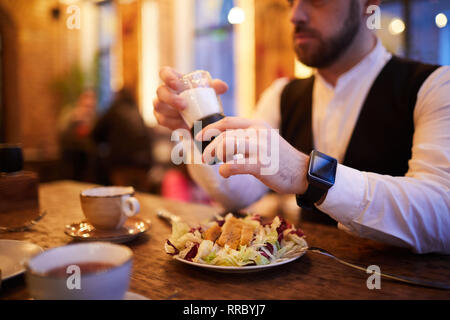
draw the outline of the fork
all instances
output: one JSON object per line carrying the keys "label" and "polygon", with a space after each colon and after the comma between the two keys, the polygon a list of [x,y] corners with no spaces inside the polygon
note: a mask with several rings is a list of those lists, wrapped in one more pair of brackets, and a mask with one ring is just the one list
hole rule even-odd
{"label": "fork", "polygon": [[[374,273],[384,278],[400,282],[406,283],[406,284],[419,286],[446,290],[450,290],[450,285],[438,282],[419,279],[383,273],[379,273],[375,271]],[[342,264],[367,273],[367,269],[354,264],[348,262],[338,258],[326,250],[321,248],[315,247],[309,247],[308,251],[319,254],[327,256],[337,261]]]}

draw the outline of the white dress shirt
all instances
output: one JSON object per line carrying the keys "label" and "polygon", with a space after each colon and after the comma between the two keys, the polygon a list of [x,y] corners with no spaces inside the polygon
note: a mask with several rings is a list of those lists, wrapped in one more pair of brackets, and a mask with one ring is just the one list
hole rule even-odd
{"label": "white dress shirt", "polygon": [[[315,149],[336,158],[338,162],[335,185],[330,189],[323,203],[317,207],[339,222],[339,228],[359,236],[399,246],[411,248],[414,252],[421,253],[433,252],[450,254],[450,66],[440,67],[428,77],[419,90],[414,111],[414,130],[412,153],[408,171],[404,177],[395,177],[356,170],[341,164],[360,112],[371,86],[391,56],[378,40],[376,47],[359,63],[340,77],[334,87],[328,83],[316,71],[313,91],[312,122]],[[218,174],[218,165],[189,165],[188,168],[194,180],[227,209],[233,210],[248,206],[267,192],[268,188],[251,175],[239,175],[224,179]],[[280,95],[289,79],[278,79],[263,94],[258,104],[254,117],[265,121],[275,128],[280,128]]]}

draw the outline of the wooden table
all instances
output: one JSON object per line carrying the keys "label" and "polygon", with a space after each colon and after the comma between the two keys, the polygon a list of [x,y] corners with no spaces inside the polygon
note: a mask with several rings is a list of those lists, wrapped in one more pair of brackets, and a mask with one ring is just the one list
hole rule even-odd
{"label": "wooden table", "polygon": [[[130,290],[152,299],[450,299],[450,292],[440,290],[410,286],[381,279],[381,290],[368,290],[366,283],[368,274],[344,266],[327,257],[312,253],[308,253],[296,261],[272,270],[251,274],[223,274],[188,266],[174,260],[164,252],[164,243],[170,233],[170,225],[156,217],[156,208],[166,208],[181,216],[191,223],[211,217],[218,210],[207,206],[169,201],[156,196],[145,194],[136,194],[141,203],[141,217],[152,220],[152,226],[148,233],[126,244],[134,251],[134,262]],[[416,255],[406,250],[351,236],[331,226],[327,226],[305,223],[301,226],[307,236],[307,240],[310,246],[318,246],[328,250],[336,255],[365,267],[374,264],[380,266],[382,272],[447,282],[450,282],[450,256],[434,255]],[[67,181],[44,184],[40,185],[40,196],[41,208],[48,211],[47,216],[29,232],[0,234],[1,239],[28,240],[46,249],[71,243],[72,239],[64,234],[63,230],[65,225],[76,221],[80,221],[83,217],[79,201],[79,192],[91,185]],[[29,299],[23,275],[3,282],[0,299]]]}

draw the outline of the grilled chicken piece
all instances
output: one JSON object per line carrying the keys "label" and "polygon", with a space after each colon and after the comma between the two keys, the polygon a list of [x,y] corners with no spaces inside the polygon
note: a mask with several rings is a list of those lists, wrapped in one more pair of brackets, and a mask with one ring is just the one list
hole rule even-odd
{"label": "grilled chicken piece", "polygon": [[207,230],[206,230],[205,234],[205,238],[206,240],[210,240],[213,242],[214,242],[218,239],[222,232],[222,230],[220,226],[216,223],[214,225]]}
{"label": "grilled chicken piece", "polygon": [[226,221],[222,227],[222,233],[217,241],[218,245],[223,246],[227,245],[233,249],[237,249],[240,243],[242,226],[242,222],[234,217],[230,217]]}
{"label": "grilled chicken piece", "polygon": [[254,231],[254,226],[250,224],[243,223],[240,240],[240,245],[248,245],[251,241],[253,237]]}

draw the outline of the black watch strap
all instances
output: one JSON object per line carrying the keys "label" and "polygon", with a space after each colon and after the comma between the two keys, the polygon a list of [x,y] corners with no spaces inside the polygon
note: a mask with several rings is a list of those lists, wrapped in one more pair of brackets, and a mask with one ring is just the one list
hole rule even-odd
{"label": "black watch strap", "polygon": [[310,155],[310,160],[306,177],[309,183],[307,190],[304,194],[296,196],[297,203],[300,207],[308,209],[313,209],[315,204],[323,197],[326,195],[328,190],[334,185],[337,165],[337,160],[327,155],[315,150],[313,150]]}
{"label": "black watch strap", "polygon": [[327,190],[324,190],[313,185],[309,184],[307,191],[304,194],[300,195],[296,195],[296,197],[297,205],[303,208],[307,209],[311,209],[314,207],[314,203],[318,202],[327,192]]}

